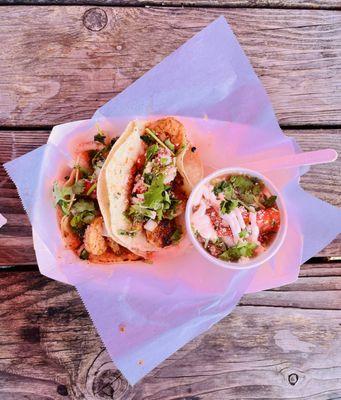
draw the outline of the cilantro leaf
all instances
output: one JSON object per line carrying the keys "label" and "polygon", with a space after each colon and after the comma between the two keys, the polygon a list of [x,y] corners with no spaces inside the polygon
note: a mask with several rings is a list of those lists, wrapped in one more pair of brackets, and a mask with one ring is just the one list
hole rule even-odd
{"label": "cilantro leaf", "polygon": [[213,191],[216,196],[220,193],[224,192],[225,189],[229,186],[229,182],[225,180],[223,180],[218,183],[214,185]]}
{"label": "cilantro leaf", "polygon": [[83,193],[84,191],[85,186],[84,179],[81,179],[79,180],[73,184],[72,189],[73,193],[78,195]]}
{"label": "cilantro leaf", "polygon": [[237,189],[240,193],[244,193],[253,189],[254,185],[254,183],[249,177],[242,175],[235,175],[230,178],[231,183],[232,183],[234,188]]}
{"label": "cilantro leaf", "polygon": [[95,214],[93,212],[89,211],[84,211],[73,216],[73,217],[70,222],[71,227],[76,228],[74,229],[80,230],[86,225],[90,224],[94,219],[95,218]]}
{"label": "cilantro leaf", "polygon": [[171,237],[171,241],[174,243],[180,242],[178,241],[181,239],[182,235],[182,230],[178,227],[173,233]]}
{"label": "cilantro leaf", "polygon": [[66,186],[59,186],[58,182],[56,181],[53,186],[53,190],[54,204],[55,206],[59,205],[61,208],[64,215],[68,215],[69,214],[69,210],[68,209],[71,202],[71,199],[73,194],[72,187]]}
{"label": "cilantro leaf", "polygon": [[155,142],[153,138],[152,138],[148,135],[142,135],[141,134],[140,139],[143,141],[147,144],[149,145],[154,143]]}
{"label": "cilantro leaf", "polygon": [[226,261],[237,261],[242,257],[249,257],[247,258],[253,257],[254,253],[254,250],[257,248],[257,244],[253,243],[241,243],[241,242],[236,245],[229,248],[220,255],[219,258]]}
{"label": "cilantro leaf", "polygon": [[117,233],[120,235],[133,237],[136,236],[137,232],[136,230],[127,230],[119,229]]}
{"label": "cilantro leaf", "polygon": [[154,175],[151,173],[144,173],[143,176],[144,182],[148,185],[150,185],[152,182],[154,178]]}
{"label": "cilantro leaf", "polygon": [[136,219],[142,219],[145,217],[152,219],[156,218],[155,217],[155,211],[149,209],[145,207],[140,204],[135,204],[131,206],[128,211],[128,215],[131,216]]}
{"label": "cilantro leaf", "polygon": [[97,124],[97,133],[98,134],[94,135],[94,141],[96,141],[103,144],[105,143],[106,136],[100,127]]}
{"label": "cilantro leaf", "polygon": [[236,200],[225,200],[221,202],[220,205],[221,212],[224,214],[228,214],[234,209],[238,206],[238,201]]}
{"label": "cilantro leaf", "polygon": [[261,186],[264,186],[260,183],[255,183],[255,184],[252,190],[252,193],[257,196],[260,194],[263,187]]}
{"label": "cilantro leaf", "polygon": [[254,204],[255,200],[255,196],[250,192],[247,191],[247,192],[240,194],[240,198],[246,205],[250,205]]}
{"label": "cilantro leaf", "polygon": [[273,195],[271,196],[264,199],[266,200],[263,200],[263,205],[267,208],[273,207],[275,205],[277,198],[277,196]]}
{"label": "cilantro leaf", "polygon": [[54,204],[57,205],[61,201],[69,202],[72,194],[72,188],[67,186],[59,186],[58,181],[54,182],[53,188]]}
{"label": "cilantro leaf", "polygon": [[94,136],[94,141],[104,144],[105,142],[106,136],[104,135],[100,132],[95,135]]}
{"label": "cilantro leaf", "polygon": [[158,152],[159,148],[158,143],[157,145],[156,143],[148,147],[146,153],[146,157],[147,161],[148,161],[153,158],[154,155]]}
{"label": "cilantro leaf", "polygon": [[163,192],[164,192],[166,188],[163,182],[165,177],[161,174],[155,178],[152,182],[147,192],[144,193],[144,201],[143,205],[152,209],[157,210],[162,206],[163,198],[164,200]]}
{"label": "cilantro leaf", "polygon": [[88,200],[80,199],[74,203],[71,209],[71,213],[74,215],[81,213],[85,211],[91,212],[95,212],[95,206],[93,201],[92,200]]}
{"label": "cilantro leaf", "polygon": [[245,228],[245,230],[243,230],[239,233],[239,237],[242,238],[242,239],[247,237],[248,236],[248,232]]}
{"label": "cilantro leaf", "polygon": [[86,260],[89,258],[89,254],[87,250],[83,249],[80,254],[79,256],[81,258],[79,259]]}

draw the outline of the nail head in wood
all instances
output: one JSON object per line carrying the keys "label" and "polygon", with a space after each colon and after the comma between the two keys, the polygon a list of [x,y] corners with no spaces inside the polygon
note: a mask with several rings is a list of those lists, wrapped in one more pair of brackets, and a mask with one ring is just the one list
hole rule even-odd
{"label": "nail head in wood", "polygon": [[64,385],[58,385],[57,389],[57,393],[62,396],[68,396],[68,390],[66,386]]}
{"label": "nail head in wood", "polygon": [[83,16],[83,23],[85,27],[89,30],[94,31],[99,31],[103,29],[104,29],[107,24],[108,20],[106,12],[103,9],[95,7],[96,8],[91,8],[86,11]]}
{"label": "nail head in wood", "polygon": [[298,375],[294,373],[292,375],[291,373],[288,377],[288,379],[289,383],[293,386],[297,384],[296,383],[298,382]]}

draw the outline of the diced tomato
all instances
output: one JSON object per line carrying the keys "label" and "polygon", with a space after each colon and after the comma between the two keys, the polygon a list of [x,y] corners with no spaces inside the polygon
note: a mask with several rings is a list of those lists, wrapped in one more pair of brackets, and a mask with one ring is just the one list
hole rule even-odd
{"label": "diced tomato", "polygon": [[210,218],[215,230],[220,237],[224,237],[228,236],[232,237],[232,232],[229,226],[226,225],[223,220],[220,216],[218,212],[212,207],[209,207],[206,212],[206,213],[209,217]]}
{"label": "diced tomato", "polygon": [[263,210],[259,210],[257,213],[257,224],[260,230],[260,233],[263,234],[273,232],[277,232],[279,228],[280,224],[280,214],[278,209],[274,208],[270,208]]}
{"label": "diced tomato", "polygon": [[136,167],[137,171],[141,171],[143,168],[145,164],[146,158],[145,153],[140,154],[136,161]]}

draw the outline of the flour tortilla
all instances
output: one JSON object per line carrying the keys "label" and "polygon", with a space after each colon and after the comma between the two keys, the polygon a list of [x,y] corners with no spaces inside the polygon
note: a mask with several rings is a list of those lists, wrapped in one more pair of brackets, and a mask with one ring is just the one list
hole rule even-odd
{"label": "flour tortilla", "polygon": [[[129,206],[129,200],[131,193],[129,193],[129,182],[131,170],[140,154],[144,151],[144,145],[140,137],[145,129],[146,121],[135,120],[130,122],[123,133],[114,145],[109,154],[101,170],[98,181],[97,192],[99,204],[106,228],[111,237],[118,243],[134,253],[143,257],[147,257],[150,253],[162,250],[163,249],[148,242],[144,231],[137,232],[134,236],[122,235],[122,231],[127,231],[131,230],[131,221],[124,215]],[[193,187],[203,176],[203,171],[201,162],[198,156],[191,152],[191,148],[184,134],[183,143],[183,149],[177,157],[176,162],[177,168],[184,180],[184,190],[188,196]]]}

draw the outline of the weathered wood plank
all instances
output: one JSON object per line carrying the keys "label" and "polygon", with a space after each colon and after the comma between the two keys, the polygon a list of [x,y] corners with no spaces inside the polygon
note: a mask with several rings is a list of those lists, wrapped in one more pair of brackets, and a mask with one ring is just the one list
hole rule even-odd
{"label": "weathered wood plank", "polygon": [[19,7],[4,6],[0,8],[0,54],[1,84],[0,99],[0,125],[42,126],[89,117],[103,103],[121,91],[206,25],[222,14],[226,16],[244,49],[269,93],[280,122],[287,125],[318,124],[341,124],[340,58],[341,52],[341,14],[336,11],[312,10],[291,10],[200,8],[155,8],[103,7],[87,14],[86,25],[91,29],[102,29],[98,31],[89,30],[83,23],[83,17],[90,7]]}
{"label": "weathered wood plank", "polygon": [[[302,277],[294,284],[272,291],[263,292],[262,306],[255,305],[255,295],[247,295],[231,315],[173,355],[133,388],[129,386],[112,364],[75,290],[70,287],[48,279],[35,272],[1,272],[0,277],[0,396],[2,400],[45,400],[80,399],[169,400],[205,400],[266,399],[335,400],[341,397],[341,355],[339,348],[341,337],[340,319],[341,315],[340,276],[327,282],[324,278]],[[305,273],[315,273],[316,269],[331,271],[340,265],[304,265]],[[333,310],[324,309],[326,296],[333,299]],[[313,291],[314,297],[307,308],[306,294]],[[282,298],[280,306],[273,297],[274,293]]]}
{"label": "weathered wood plank", "polygon": [[[30,225],[27,216],[25,215],[14,185],[6,175],[2,165],[0,171],[0,212],[6,216],[8,222],[0,231],[0,265],[10,265],[31,264],[36,262],[32,242]],[[302,186],[310,192],[333,205],[340,206],[341,198],[340,194],[341,182],[341,157],[335,163],[315,166],[302,178]],[[0,137],[0,163],[4,163],[29,151],[45,143],[49,134],[47,131],[2,131]],[[285,131],[288,135],[297,139],[303,150],[312,150],[333,147],[341,154],[341,129],[333,130],[305,130],[297,131],[289,130]],[[326,248],[318,255],[323,256],[341,256],[341,237],[338,238]]]}
{"label": "weathered wood plank", "polygon": [[84,5],[121,6],[153,6],[192,7],[238,7],[261,8],[281,8],[285,9],[290,8],[296,8],[300,9],[304,8],[309,9],[340,9],[341,7],[338,0],[33,0],[0,0],[0,5],[15,5],[20,4],[35,5]]}

